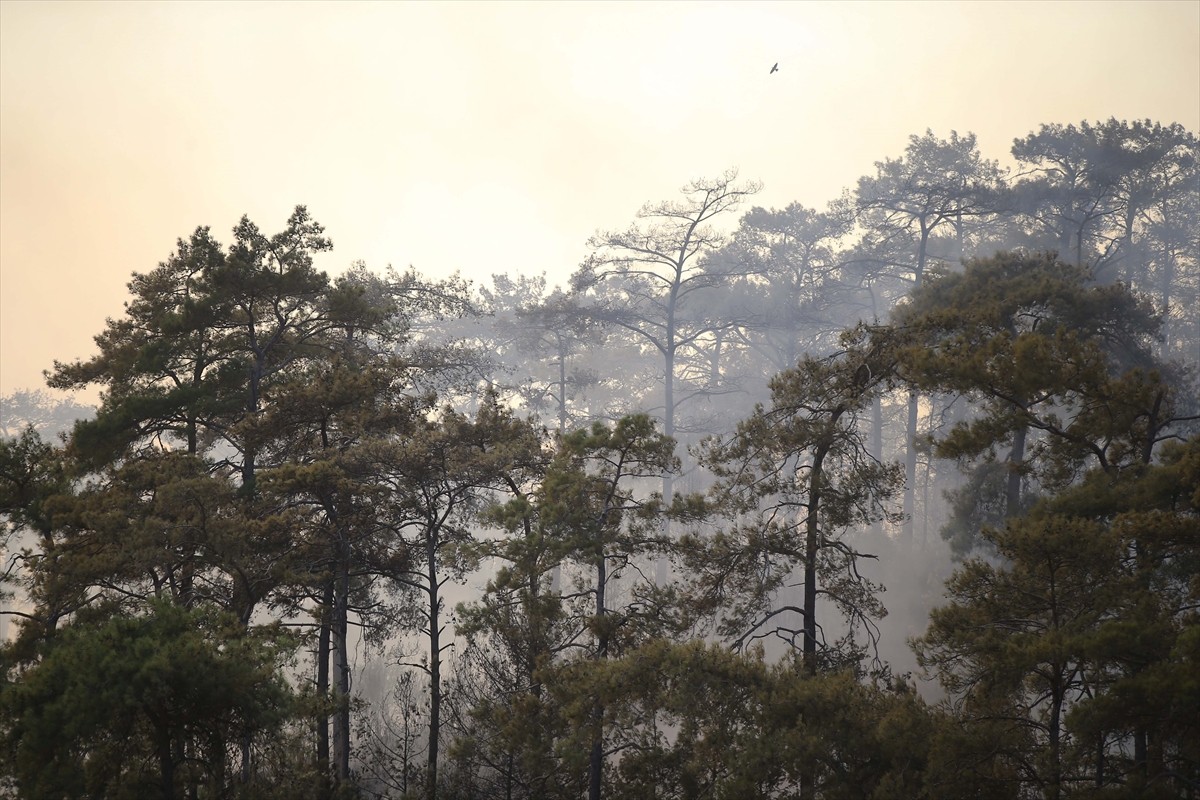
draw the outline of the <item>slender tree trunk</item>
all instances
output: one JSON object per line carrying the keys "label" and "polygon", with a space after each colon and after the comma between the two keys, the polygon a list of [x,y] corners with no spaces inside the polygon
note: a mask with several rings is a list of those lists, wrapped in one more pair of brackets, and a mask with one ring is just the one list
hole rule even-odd
{"label": "slender tree trunk", "polygon": [[431,533],[426,540],[427,577],[429,590],[429,621],[430,661],[429,665],[430,685],[430,716],[427,755],[427,770],[426,797],[430,800],[437,798],[438,765],[440,730],[440,715],[442,696],[440,682],[441,650],[440,637],[440,596],[438,588],[437,559],[437,537]]}
{"label": "slender tree trunk", "polygon": [[329,711],[325,705],[329,698],[330,676],[329,664],[331,651],[332,613],[334,598],[334,585],[332,579],[325,582],[322,592],[321,614],[316,656],[317,673],[316,678],[316,688],[318,700],[322,705],[315,722],[316,732],[316,750],[317,769],[320,777],[322,794],[326,796],[330,793],[329,781],[330,777]]}
{"label": "slender tree trunk", "polygon": [[[241,491],[247,497],[253,497],[255,493],[256,469],[256,444],[252,441],[243,441],[242,484]],[[249,383],[249,395],[246,408],[248,417],[252,420],[258,414],[260,399],[260,365],[256,363],[250,368]],[[253,439],[256,434],[252,428],[248,435],[248,439]]]}
{"label": "slender tree trunk", "polygon": [[212,767],[209,782],[210,789],[209,796],[216,798],[225,796],[226,766],[226,742],[216,734],[211,734],[208,750],[210,763]]}
{"label": "slender tree trunk", "polygon": [[[589,783],[588,794],[589,800],[601,800],[602,794],[603,750],[603,727],[604,705],[598,701],[593,705],[592,718],[593,729],[591,750],[589,760]],[[607,574],[602,544],[598,555],[596,601],[595,609],[598,619],[607,616],[605,595]],[[597,640],[596,660],[607,660],[609,646],[608,635],[601,622],[601,632]]]}
{"label": "slender tree trunk", "polygon": [[[817,521],[817,511],[820,495],[820,489],[814,486],[810,494],[810,501],[806,525],[804,575],[804,631],[802,649],[805,670],[811,677],[817,674],[817,646],[815,613],[817,596],[816,575],[817,558],[819,550],[819,527]],[[814,465],[814,478],[816,469]]]}
{"label": "slender tree trunk", "polygon": [[1148,782],[1155,783],[1166,771],[1165,756],[1162,738],[1155,729],[1149,729],[1147,733],[1147,758]]}
{"label": "slender tree trunk", "polygon": [[566,356],[565,347],[560,339],[559,354],[558,364],[559,368],[558,385],[558,418],[559,424],[558,428],[560,436],[564,434],[567,426],[567,402],[566,387],[567,383],[566,366]]}
{"label": "slender tree trunk", "polygon": [[965,251],[964,244],[964,226],[961,208],[956,211],[956,217],[954,225],[956,241],[956,258],[960,265],[964,262]]}
{"label": "slender tree trunk", "polygon": [[875,392],[872,402],[872,409],[870,443],[870,454],[878,461],[882,463],[883,459],[883,440],[882,431],[883,427],[882,414],[882,400],[879,392]]}
{"label": "slender tree trunk", "polygon": [[928,244],[932,229],[929,227],[927,219],[921,217],[919,221],[920,231],[920,237],[918,245],[918,258],[916,267],[914,271],[914,276],[913,289],[919,288],[923,282],[923,276],[927,266],[928,256]]}
{"label": "slender tree trunk", "polygon": [[[870,455],[879,462],[883,462],[882,441],[882,401],[880,395],[877,391],[872,401],[870,443],[869,441]],[[871,525],[871,534],[873,539],[877,541],[881,540],[883,535],[883,520],[875,520]]]}
{"label": "slender tree trunk", "polygon": [[903,538],[910,547],[914,541],[915,507],[915,493],[917,460],[916,441],[917,437],[919,400],[916,391],[909,391],[906,429],[905,484],[903,499]]}
{"label": "slender tree trunk", "polygon": [[604,705],[597,703],[593,709],[593,740],[589,757],[589,775],[588,796],[589,800],[601,800],[602,796],[603,744],[603,721]]}
{"label": "slender tree trunk", "polygon": [[335,783],[340,784],[348,781],[350,777],[350,664],[348,637],[349,571],[347,544],[339,531],[335,572],[332,637],[334,661],[333,676],[333,693],[336,703],[333,721],[333,764]]}
{"label": "slender tree trunk", "polygon": [[[828,451],[829,443],[823,440],[815,449],[809,477],[809,499],[805,529],[803,642],[802,647],[804,670],[811,678],[817,675],[817,633],[816,620],[817,586],[817,562],[820,545],[819,517],[823,478],[823,459]],[[807,800],[815,796],[816,774],[811,766],[804,769],[800,775],[801,797]]]}
{"label": "slender tree trunk", "polygon": [[[664,383],[664,435],[674,438],[675,433],[675,409],[674,386],[675,353],[673,345],[667,351],[664,361],[665,366]],[[668,564],[666,558],[658,557],[655,564],[655,581],[658,586],[666,585],[668,577]],[[663,503],[670,505],[673,494],[673,475],[668,471],[662,474],[662,489]],[[671,534],[670,519],[664,515],[662,525],[664,539],[669,539]],[[669,341],[673,341],[674,331],[673,316],[669,328]]]}
{"label": "slender tree trunk", "polygon": [[161,796],[163,800],[176,800],[174,781],[175,761],[172,752],[172,737],[166,729],[160,729],[157,733],[157,752],[160,770],[160,780]]}
{"label": "slender tree trunk", "polygon": [[1050,777],[1047,795],[1048,800],[1059,800],[1062,788],[1061,755],[1061,714],[1064,701],[1065,691],[1060,681],[1056,680],[1051,690],[1051,712],[1049,724],[1049,739]]}
{"label": "slender tree trunk", "polygon": [[[185,425],[187,444],[187,451],[189,455],[196,455],[198,451],[198,440],[197,417],[192,405],[189,405],[186,411],[186,420]],[[196,356],[193,368],[191,386],[197,389],[202,384],[205,361],[202,357]]]}
{"label": "slender tree trunk", "polygon": [[1007,476],[1005,518],[1012,518],[1019,514],[1021,509],[1021,493],[1023,477],[1022,473],[1028,428],[1023,424],[1014,432],[1013,445],[1008,458],[1008,472]]}
{"label": "slender tree trunk", "polygon": [[[172,737],[172,757],[175,764],[183,764],[187,763],[187,757],[190,750],[190,745],[184,738],[182,734]],[[195,797],[196,793],[196,786],[194,781],[188,781],[185,772],[183,792],[184,797]]]}
{"label": "slender tree trunk", "polygon": [[1133,256],[1133,229],[1135,220],[1139,209],[1131,202],[1127,207],[1123,224],[1122,236],[1118,248],[1119,257],[1125,261],[1125,283],[1132,290],[1137,291],[1142,288],[1137,285],[1137,274],[1135,260]]}
{"label": "slender tree trunk", "polygon": [[930,511],[931,507],[930,494],[934,480],[933,475],[932,460],[927,458],[924,467],[922,485],[922,521],[920,546],[922,550],[928,547],[929,541]]}
{"label": "slender tree trunk", "polygon": [[[558,335],[559,377],[558,418],[559,418],[558,435],[560,440],[566,432],[568,418],[567,411],[566,386],[566,359],[567,355],[565,343],[561,335]],[[557,592],[561,584],[561,566],[557,562],[552,568],[551,577],[551,591]]]}
{"label": "slender tree trunk", "polygon": [[[823,462],[831,445],[831,440],[826,436],[815,446],[809,476],[809,500],[806,511],[805,530],[804,587],[804,634],[802,648],[805,670],[811,677],[817,674],[817,636],[816,615],[817,591],[817,563],[820,546],[820,504],[823,493]],[[832,433],[842,412],[836,409],[832,414],[828,429]]]}
{"label": "slender tree trunk", "polygon": [[714,390],[720,386],[721,371],[720,368],[720,361],[722,353],[724,334],[719,331],[714,334],[714,342],[712,354],[709,360],[709,374],[707,382],[707,388]]}
{"label": "slender tree trunk", "polygon": [[1144,781],[1148,779],[1148,758],[1147,731],[1144,726],[1138,726],[1134,731],[1134,766],[1137,773]]}
{"label": "slender tree trunk", "polygon": [[1163,267],[1159,304],[1162,323],[1162,347],[1161,354],[1164,359],[1169,359],[1173,350],[1173,343],[1172,339],[1173,329],[1170,311],[1175,265],[1173,255],[1165,246],[1162,257]]}
{"label": "slender tree trunk", "polygon": [[[243,459],[241,471],[242,479],[241,494],[248,500],[254,497],[256,489],[256,445],[252,440],[256,434],[251,430],[248,440],[243,440]],[[252,419],[258,413],[260,401],[261,357],[250,367],[249,378],[249,395],[247,399],[247,417]],[[253,768],[250,735],[246,734],[241,737],[239,744],[241,755],[240,781],[247,785],[251,780]],[[248,628],[257,600],[253,588],[248,582],[244,585],[245,597],[240,612],[240,621],[243,626]]]}
{"label": "slender tree trunk", "polygon": [[402,760],[402,774],[401,787],[402,795],[407,797],[409,790],[409,779],[412,762],[411,748],[414,737],[410,728],[410,716],[406,709],[404,716],[404,732]]}
{"label": "slender tree trunk", "polygon": [[[816,623],[817,587],[817,565],[820,546],[820,518],[823,489],[823,463],[832,443],[831,438],[843,410],[839,408],[833,411],[827,427],[828,435],[820,440],[814,449],[812,463],[809,474],[809,500],[806,511],[805,531],[804,586],[804,609],[802,654],[805,672],[812,678],[817,675],[817,627]],[[806,768],[801,775],[801,797],[806,800],[815,796],[816,774],[812,768]]]}
{"label": "slender tree trunk", "polygon": [[198,448],[198,440],[196,419],[194,413],[189,410],[187,416],[186,426],[187,446],[187,452],[191,455],[196,455]]}
{"label": "slender tree trunk", "polygon": [[[914,539],[915,493],[917,455],[916,450],[919,400],[916,391],[909,392],[906,432],[905,480],[905,489],[903,497],[903,537],[908,546],[912,546]],[[922,285],[927,262],[927,251],[930,232],[925,219],[920,218],[920,238],[918,250],[918,261],[914,276],[914,290]]]}

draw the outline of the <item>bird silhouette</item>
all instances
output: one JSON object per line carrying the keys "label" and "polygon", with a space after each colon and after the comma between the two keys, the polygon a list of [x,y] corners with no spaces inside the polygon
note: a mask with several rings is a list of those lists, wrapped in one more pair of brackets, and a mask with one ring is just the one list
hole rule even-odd
{"label": "bird silhouette", "polygon": [[772,74],[778,71],[778,63],[775,63],[773,67],[771,69],[769,74]]}

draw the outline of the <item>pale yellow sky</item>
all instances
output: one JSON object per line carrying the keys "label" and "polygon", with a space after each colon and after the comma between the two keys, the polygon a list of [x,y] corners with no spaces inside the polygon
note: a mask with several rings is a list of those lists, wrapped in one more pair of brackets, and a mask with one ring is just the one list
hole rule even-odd
{"label": "pale yellow sky", "polygon": [[244,212],[270,233],[280,229],[294,204],[303,203],[324,224],[336,247],[319,265],[334,273],[355,260],[486,280],[495,271],[544,272],[562,283],[587,252],[585,241],[596,228],[624,226],[642,203],[668,198],[687,180],[737,166],[743,176],[766,183],[757,204],[823,206],[884,158],[899,156],[912,132],[975,131],[986,156],[1005,160],[1012,140],[1047,122],[1147,118],[1200,131],[1200,2],[1011,2],[562,3],[0,2],[0,393],[41,386],[41,372],[53,362],[87,356],[106,316],[120,315],[129,273],[153,269],[196,225],[209,224],[222,242]]}

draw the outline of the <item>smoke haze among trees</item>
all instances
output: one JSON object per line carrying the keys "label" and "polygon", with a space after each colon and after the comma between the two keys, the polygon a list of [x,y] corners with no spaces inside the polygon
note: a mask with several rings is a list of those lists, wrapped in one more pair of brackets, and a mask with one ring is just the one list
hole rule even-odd
{"label": "smoke haze among trees", "polygon": [[1012,170],[980,150],[973,133],[918,132],[824,208],[756,206],[761,184],[735,170],[691,178],[670,198],[650,198],[623,228],[597,231],[568,284],[514,272],[474,281],[356,263],[334,278],[315,267],[337,238],[300,205],[275,233],[244,217],[225,235],[206,224],[180,239],[162,263],[134,272],[125,309],[97,333],[94,356],[47,365],[49,389],[99,393],[95,409],[37,389],[4,396],[0,429],[0,511],[5,559],[0,735],[4,787],[24,797],[550,798],[655,797],[1167,798],[1200,795],[1198,604],[1200,553],[1200,142],[1183,125],[1113,119],[1042,125],[1012,143]]}

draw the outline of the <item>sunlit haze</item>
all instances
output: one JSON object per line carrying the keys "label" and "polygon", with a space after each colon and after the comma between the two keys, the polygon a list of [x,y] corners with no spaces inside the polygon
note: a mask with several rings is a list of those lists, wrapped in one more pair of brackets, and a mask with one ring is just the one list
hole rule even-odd
{"label": "sunlit haze", "polygon": [[562,284],[587,253],[586,240],[595,229],[625,226],[643,203],[670,198],[685,181],[734,168],[765,185],[755,204],[824,206],[882,159],[901,155],[910,133],[975,132],[984,155],[1006,164],[1012,140],[1048,123],[1144,118],[1200,130],[1200,2],[665,3],[205,3],[5,2],[0,4],[0,392],[39,387],[51,362],[88,356],[106,317],[120,315],[130,272],[154,269],[197,225],[210,225],[221,242],[244,213],[268,233],[281,229],[293,206],[305,203],[335,243],[318,266],[335,273],[358,259],[375,268],[412,266],[430,277],[458,272],[478,282],[500,272],[542,273]]}

